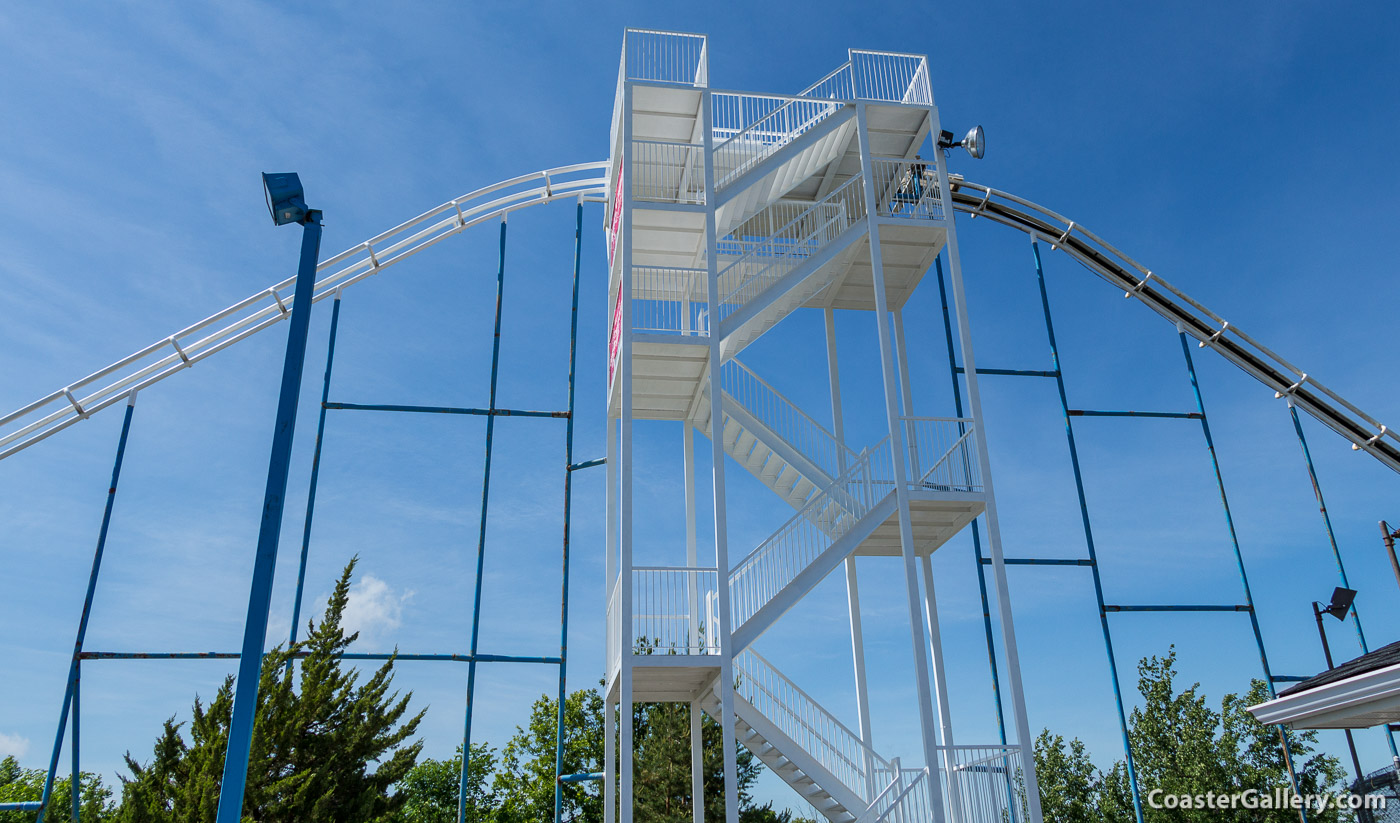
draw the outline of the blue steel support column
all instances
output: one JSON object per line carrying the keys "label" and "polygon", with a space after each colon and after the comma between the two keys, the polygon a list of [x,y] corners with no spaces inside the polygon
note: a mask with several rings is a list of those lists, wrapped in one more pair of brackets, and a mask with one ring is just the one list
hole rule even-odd
{"label": "blue steel support column", "polygon": [[63,703],[48,770],[43,789],[36,823],[42,823],[51,794],[70,708],[74,716],[73,759],[75,774],[78,766],[77,743],[77,698],[80,660],[103,556],[134,409],[136,395],[133,391],[128,399],[96,546],[74,645]]}
{"label": "blue steel support column", "polygon": [[308,211],[305,219],[298,272],[295,285],[281,387],[247,613],[216,820],[220,823],[236,823],[240,821],[260,682],[260,675],[289,471],[295,423],[301,386],[322,226],[319,211]]}
{"label": "blue steel support column", "polygon": [[1074,434],[1058,353],[1038,242],[1032,239],[1032,248],[1057,390],[1061,402],[1067,440],[1090,566],[1118,717],[1136,819],[1142,823],[1144,818],[1134,759],[1129,738],[1127,721],[1104,598],[1101,579]]}
{"label": "blue steel support column", "polygon": [[[566,421],[566,442],[564,496],[564,519],[562,549],[562,563],[560,657],[556,741],[555,822],[562,821],[564,731],[566,694],[570,540],[571,480],[573,469],[573,443],[575,394],[576,340],[577,333],[583,204],[581,199],[577,205],[571,317],[568,389],[568,406],[569,416]],[[591,774],[587,779],[595,779]]]}
{"label": "blue steel support column", "polygon": [[[1219,463],[1205,411],[1187,336],[1178,326],[1179,338],[1200,420],[1225,515],[1227,525],[1252,628],[1256,642],[1266,685],[1271,698],[1276,696],[1273,678],[1265,649],[1250,587],[1235,529]],[[1280,741],[1294,792],[1301,793],[1285,728],[1281,724],[1278,728]],[[1300,817],[1306,822],[1307,818],[1305,810],[1300,810]]]}
{"label": "blue steel support column", "polygon": [[[989,662],[994,702],[1000,742],[1005,746],[1007,739],[996,656],[996,650],[984,566],[978,522],[974,520],[971,524],[971,531]],[[934,261],[945,329],[945,338],[949,360],[950,372],[956,417],[963,418],[963,407],[945,283],[940,254]]]}
{"label": "blue steel support column", "polygon": [[[471,731],[479,633],[490,480],[495,414],[487,416],[482,501],[473,606],[470,653],[474,658],[469,662],[459,792],[458,822],[465,823],[469,772]],[[489,409],[495,411],[496,405],[501,329],[501,322],[507,223],[503,215],[500,228],[497,285],[489,395]]]}
{"label": "blue steel support column", "polygon": [[[296,643],[300,611],[302,604],[305,577],[317,490],[329,391],[341,301],[341,295],[338,290],[333,301],[327,357],[309,487],[297,580],[289,639],[289,648]],[[291,672],[293,660],[289,658],[286,671]]]}
{"label": "blue steel support column", "polygon": [[80,819],[81,793],[80,749],[80,701],[81,679],[81,665],[79,660],[74,667],[74,684],[72,708],[71,761],[70,795],[72,811],[71,815],[73,823],[77,823]]}
{"label": "blue steel support column", "polygon": [[[1300,420],[1291,398],[1288,402],[1289,413],[1303,454],[1311,483],[1319,508],[1331,550],[1338,570],[1341,586],[1351,589],[1333,529]],[[1363,654],[1369,652],[1358,610],[1353,603],[1351,615],[1359,646]],[[1393,735],[1387,727],[1382,727],[1393,758],[1400,756]]]}

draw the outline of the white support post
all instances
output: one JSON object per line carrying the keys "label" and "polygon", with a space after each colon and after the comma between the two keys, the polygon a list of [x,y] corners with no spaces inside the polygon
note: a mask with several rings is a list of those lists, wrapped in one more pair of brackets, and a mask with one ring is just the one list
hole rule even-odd
{"label": "white support post", "polygon": [[[618,492],[618,466],[619,462],[618,443],[618,422],[608,419],[607,424],[606,455],[605,471],[606,475],[605,548],[605,580],[604,603],[609,603],[617,576],[617,571],[620,558],[620,551],[618,521],[618,500],[614,497]],[[611,659],[604,664],[611,667]]]}
{"label": "white support post", "polygon": [[[683,425],[683,438],[684,489],[686,512],[686,567],[693,569],[697,567],[697,526],[695,492],[695,477],[696,471],[694,451],[694,427],[687,420]],[[700,617],[699,590],[697,576],[693,573],[688,576],[689,624],[689,642],[693,653],[699,653],[704,647],[700,629]]]}
{"label": "white support post", "polygon": [[[934,155],[941,201],[946,223],[950,280],[967,390],[967,413],[974,419],[973,434],[977,449],[985,497],[985,517],[1003,644],[1007,661],[1007,681],[1020,752],[1029,823],[1043,823],[1033,750],[1011,608],[1009,590],[980,400],[980,394],[960,264],[960,259],[946,161],[942,151],[935,150]],[[936,107],[930,107],[931,129],[934,136],[942,132]]]}
{"label": "white support post", "polygon": [[[902,308],[897,308],[892,311],[896,355],[896,362],[904,417],[913,417],[912,382],[908,367],[907,344],[902,317]],[[912,423],[905,426],[910,458],[910,466],[916,479],[920,477],[924,468],[920,462],[916,430]],[[931,455],[931,459],[936,459],[936,455]]]}
{"label": "white support post", "polygon": [[605,697],[604,718],[605,751],[603,800],[604,804],[604,823],[616,823],[616,792],[617,786],[615,705],[610,699]]}
{"label": "white support post", "polygon": [[723,424],[719,322],[719,295],[713,135],[711,94],[708,88],[701,93],[701,114],[705,154],[707,299],[711,333],[708,339],[708,370],[711,430],[715,557],[719,580],[718,587],[720,673],[716,689],[720,697],[720,721],[723,737],[723,768],[725,795],[725,823],[739,823],[738,802],[732,637],[730,591],[728,584],[727,523],[724,469]]}
{"label": "white support post", "polygon": [[922,559],[925,599],[925,621],[929,638],[930,656],[932,665],[935,703],[939,716],[944,766],[948,781],[949,805],[952,810],[951,823],[961,823],[960,788],[954,768],[956,761],[952,749],[955,745],[952,728],[951,712],[941,640],[931,556],[926,554]]}
{"label": "white support post", "polygon": [[[907,474],[905,470],[904,441],[896,392],[897,379],[889,324],[886,320],[888,311],[883,274],[876,203],[871,165],[871,147],[868,133],[866,104],[861,102],[857,104],[857,128],[866,208],[883,388],[892,450],[900,537],[915,666],[916,682],[924,760],[932,777],[937,771],[937,746],[928,663],[921,617],[921,601],[911,519]],[[940,781],[929,779],[930,804],[937,822],[945,820]]]}
{"label": "white support post", "polygon": [[693,823],[704,823],[704,771],[702,721],[702,710],[698,701],[691,702],[690,709],[691,760],[693,812]]}
{"label": "white support post", "polygon": [[[619,671],[620,773],[620,823],[633,823],[633,757],[634,749],[632,716],[633,710],[633,597],[633,506],[632,491],[633,469],[633,412],[632,267],[632,237],[631,222],[634,216],[631,192],[632,187],[629,183],[622,186],[623,206],[620,225],[622,262],[619,280],[620,318],[620,349],[614,378],[620,386],[620,580],[619,584],[620,630],[619,646],[621,666]],[[633,86],[626,81],[623,92],[624,135],[622,149],[623,165],[622,174],[630,177],[633,120],[632,109]]]}
{"label": "white support post", "polygon": [[[858,728],[862,742],[868,751],[873,749],[865,657],[863,647],[863,634],[860,611],[856,563],[854,557],[847,557],[844,561],[858,712]],[[825,327],[830,389],[833,414],[833,434],[842,448],[837,449],[838,473],[844,475],[847,467],[836,336],[835,331],[834,311],[828,307],[825,311]],[[872,801],[878,789],[874,783],[873,762],[867,753],[865,765],[866,784],[864,788],[867,802]]]}

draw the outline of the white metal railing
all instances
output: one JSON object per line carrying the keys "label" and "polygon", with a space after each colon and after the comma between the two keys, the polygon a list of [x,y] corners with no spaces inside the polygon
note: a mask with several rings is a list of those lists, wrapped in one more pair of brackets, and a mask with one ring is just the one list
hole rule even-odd
{"label": "white metal railing", "polygon": [[890,765],[863,744],[858,734],[847,727],[757,653],[749,648],[734,659],[736,692],[856,795],[869,799],[873,795],[875,775],[888,770]]}
{"label": "white metal railing", "polygon": [[968,746],[938,747],[944,759],[944,777],[948,790],[946,800],[952,811],[950,819],[959,823],[1005,823],[1024,819],[1024,783],[1018,746],[994,746]]}
{"label": "white metal railing", "polygon": [[634,331],[685,336],[705,336],[709,333],[707,297],[708,293],[707,271],[702,269],[651,267],[633,267],[631,280],[632,306],[632,323]]}
{"label": "white metal railing", "polygon": [[840,109],[844,104],[834,101],[797,97],[721,92],[712,94],[712,128],[715,142],[714,157],[717,190],[736,180],[767,157],[788,144]]}
{"label": "white metal railing", "polygon": [[919,159],[883,158],[871,158],[871,172],[877,215],[915,220],[944,220],[941,196],[937,182],[936,170],[929,161]]}
{"label": "white metal railing", "polygon": [[854,100],[858,99],[924,106],[932,105],[933,101],[926,56],[920,55],[858,50],[850,50],[848,61],[797,95],[801,97],[834,100]]}
{"label": "white metal railing", "polygon": [[856,175],[765,237],[735,237],[733,249],[743,248],[743,255],[728,265],[719,275],[722,296],[719,307],[721,319],[735,312],[824,248],[844,232],[866,218],[865,201],[861,185],[862,177]]}
{"label": "white metal railing", "polygon": [[914,105],[928,106],[933,104],[926,56],[921,55],[859,50],[850,50],[850,62],[854,94],[856,98]]}
{"label": "white metal railing", "polygon": [[934,819],[929,792],[929,770],[925,768],[901,768],[896,758],[891,760],[887,767],[876,771],[877,783],[881,788],[869,807],[857,818],[858,823],[928,823]]}
{"label": "white metal railing", "polygon": [[648,566],[633,568],[632,632],[625,640],[634,652],[653,654],[702,655],[716,653],[717,649],[710,639],[719,637],[706,604],[717,595],[718,573],[714,568]]}
{"label": "white metal railing", "polygon": [[704,178],[704,148],[700,145],[675,142],[634,140],[631,147],[631,189],[634,200],[686,204],[701,204],[705,203]]}
{"label": "white metal railing", "polygon": [[[291,314],[295,276],[284,280],[0,418],[0,460],[108,407],[124,401],[130,393],[147,387],[277,323]],[[512,178],[459,197],[318,263],[314,304],[474,225],[504,218],[509,212],[559,199],[597,199],[606,193],[606,161],[556,168]]]}
{"label": "white metal railing", "polygon": [[964,492],[978,492],[983,491],[974,432],[974,422],[968,418],[903,417],[910,487],[916,490]]}
{"label": "white metal railing", "polygon": [[702,87],[708,84],[708,64],[707,41],[705,35],[629,28],[624,32],[623,69],[627,79]]}
{"label": "white metal railing", "polygon": [[818,492],[790,519],[737,564],[729,574],[732,626],[741,626],[774,598],[836,541],[847,533],[878,503],[894,490],[891,450],[888,438],[860,453],[848,470],[829,487]]}
{"label": "white metal railing", "polygon": [[[830,478],[838,477],[859,457],[854,451],[837,440],[833,434],[780,393],[735,357],[722,367],[721,380],[723,391],[736,403]],[[819,485],[820,478],[808,478]]]}

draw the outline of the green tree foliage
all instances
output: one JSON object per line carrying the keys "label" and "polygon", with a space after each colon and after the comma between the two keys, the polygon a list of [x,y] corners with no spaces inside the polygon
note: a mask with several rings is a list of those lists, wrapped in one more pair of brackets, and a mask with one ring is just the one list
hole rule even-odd
{"label": "green tree foliage", "polygon": [[[47,770],[22,768],[13,756],[6,756],[0,763],[0,803],[32,801],[40,801]],[[80,812],[82,820],[103,823],[116,820],[116,808],[112,801],[113,792],[95,775],[83,771],[80,777]],[[71,814],[71,780],[67,776],[55,780],[46,814],[48,820],[68,820]],[[31,823],[35,818],[34,811],[0,811],[0,823]]]}
{"label": "green tree foliage", "polygon": [[[342,669],[342,655],[359,634],[344,635],[341,624],[356,560],[352,559],[339,578],[320,623],[309,622],[307,638],[289,649],[275,648],[263,660],[243,818],[268,823],[318,821],[369,821],[396,812],[407,799],[388,791],[410,774],[422,745],[410,741],[424,714],[405,718],[411,696],[390,692],[394,660],[387,661],[362,684],[356,671]],[[210,823],[214,821],[233,704],[233,677],[228,677],[207,707],[196,697],[187,742],[181,733],[183,723],[167,720],[148,764],[141,764],[128,753],[125,759],[132,778],[124,778],[121,820],[131,823]],[[307,652],[298,667],[300,676],[296,689],[287,664],[298,650]]]}
{"label": "green tree foliage", "polygon": [[[381,818],[381,823],[457,823],[461,765],[461,746],[450,760],[424,759],[414,766],[397,786],[397,793],[403,804],[399,809]],[[492,821],[497,802],[491,783],[497,764],[497,752],[486,744],[472,744],[468,773],[467,802],[467,821]]]}
{"label": "green tree foliage", "polygon": [[[557,712],[557,700],[543,694],[534,702],[527,727],[519,727],[501,752],[501,770],[494,776],[493,789],[500,803],[493,820],[499,823],[535,823],[554,819]],[[563,773],[601,772],[604,759],[603,699],[595,690],[578,690],[565,697],[565,715]],[[602,800],[596,784],[571,783],[564,786],[562,820],[583,823],[602,823]]]}
{"label": "green tree foliage", "polygon": [[[1251,789],[1263,796],[1291,786],[1277,728],[1260,724],[1245,708],[1269,699],[1264,681],[1254,679],[1246,695],[1226,694],[1218,711],[1210,706],[1197,683],[1178,691],[1174,647],[1164,657],[1147,657],[1139,663],[1139,689],[1144,703],[1129,715],[1129,734],[1147,823],[1213,823],[1236,820],[1254,823],[1296,823],[1298,812],[1286,809],[1152,809],[1146,799],[1154,789],[1170,795],[1237,794]],[[1131,823],[1135,818],[1126,764],[1120,759],[1106,771],[1095,770],[1081,740],[1066,741],[1043,730],[1034,747],[1044,818],[1062,823]],[[1334,793],[1340,789],[1344,774],[1337,758],[1316,752],[1316,732],[1287,732],[1302,794]],[[1345,819],[1335,810],[1308,815],[1316,823],[1332,823]]]}

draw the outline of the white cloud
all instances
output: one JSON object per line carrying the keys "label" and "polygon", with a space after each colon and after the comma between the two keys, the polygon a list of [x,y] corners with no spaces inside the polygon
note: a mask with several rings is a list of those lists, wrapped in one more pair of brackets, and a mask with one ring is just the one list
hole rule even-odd
{"label": "white cloud", "polygon": [[18,734],[7,734],[0,731],[0,757],[13,756],[18,759],[26,755],[30,747],[30,740]]}
{"label": "white cloud", "polygon": [[343,630],[348,634],[359,631],[362,639],[375,640],[401,626],[403,607],[415,594],[410,590],[396,592],[387,582],[366,573],[358,582],[352,585],[342,621]]}

